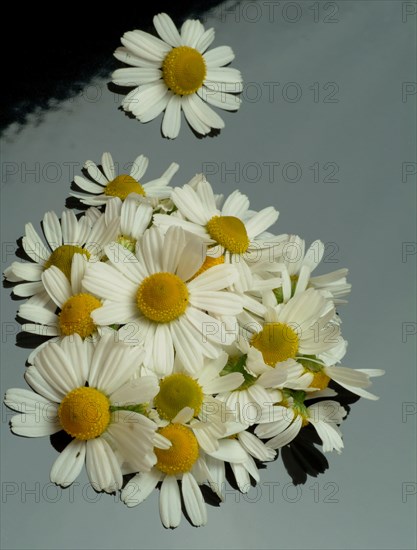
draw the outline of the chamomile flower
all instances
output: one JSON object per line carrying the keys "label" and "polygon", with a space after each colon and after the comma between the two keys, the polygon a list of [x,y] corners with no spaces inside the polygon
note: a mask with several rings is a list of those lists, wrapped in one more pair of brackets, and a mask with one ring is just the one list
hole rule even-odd
{"label": "chamomile flower", "polygon": [[198,133],[204,135],[212,130],[224,128],[224,121],[206,103],[225,110],[233,111],[239,108],[241,101],[235,94],[241,92],[243,88],[241,73],[237,70],[226,66],[236,57],[229,46],[222,46],[206,51],[214,39],[214,29],[206,29],[198,20],[188,20],[184,22],[179,33],[170,17],[165,12],[155,16],[153,20],[159,38],[139,30],[126,32],[121,40],[124,47],[116,49],[115,58],[133,67],[118,69],[113,73],[112,80],[116,85],[135,87],[124,99],[122,105],[125,111],[132,112],[140,122],[147,122],[157,117],[165,110],[162,125],[162,133],[169,138],[176,138],[180,130],[182,110],[190,126]]}
{"label": "chamomile flower", "polygon": [[342,298],[351,291],[351,285],[346,282],[347,269],[340,269],[330,273],[321,276],[311,277],[311,273],[319,264],[323,257],[325,249],[324,244],[319,240],[314,241],[305,253],[305,241],[297,236],[292,235],[283,247],[282,256],[274,267],[274,271],[281,271],[282,283],[274,292],[277,303],[287,302],[293,296],[305,290],[309,287],[328,292],[336,304],[346,303]]}
{"label": "chamomile flower", "polygon": [[121,245],[131,252],[135,252],[137,242],[151,223],[153,212],[152,207],[148,204],[138,202],[132,198],[122,201],[120,198],[116,197],[107,202],[105,209],[105,220],[108,225],[114,225],[114,220],[116,217],[119,221],[112,241]]}
{"label": "chamomile flower", "polygon": [[102,154],[101,169],[91,160],[85,162],[84,167],[91,179],[75,175],[74,183],[86,193],[71,191],[69,194],[79,199],[84,204],[96,206],[106,204],[112,197],[118,197],[123,201],[132,193],[153,206],[157,205],[159,200],[169,198],[171,191],[169,185],[170,181],[179,168],[178,164],[172,163],[161,177],[145,183],[140,182],[148,169],[149,159],[143,155],[138,156],[133,163],[128,173],[117,174],[111,153],[106,152]]}
{"label": "chamomile flower", "polygon": [[153,222],[163,230],[172,225],[180,226],[202,238],[209,247],[209,255],[215,257],[224,256],[224,262],[233,264],[239,270],[239,278],[235,285],[237,291],[242,292],[250,289],[252,284],[252,274],[247,264],[254,256],[259,262],[263,255],[269,255],[274,246],[279,245],[286,236],[278,237],[271,236],[265,237],[264,232],[278,220],[278,212],[272,207],[268,207],[258,212],[249,212],[249,201],[247,197],[238,191],[233,192],[226,200],[221,209],[218,208],[212,187],[201,173],[199,183],[193,187],[187,184],[180,188],[174,188],[171,196],[172,200],[184,218],[174,217],[162,214],[155,214]]}
{"label": "chamomile flower", "polygon": [[270,378],[265,382],[265,375],[256,376],[250,373],[246,367],[247,355],[231,355],[229,360],[223,371],[224,375],[229,375],[233,373],[240,373],[243,379],[243,383],[237,387],[227,391],[219,392],[217,399],[223,402],[227,408],[235,413],[237,421],[246,426],[250,426],[256,423],[263,410],[267,405],[281,400],[281,392],[276,388],[286,380],[286,376],[284,372],[275,371],[275,379]]}
{"label": "chamomile flower", "polygon": [[69,280],[71,273],[71,266],[73,257],[75,253],[83,254],[89,262],[99,261],[103,254],[103,247],[112,240],[117,226],[117,219],[109,224],[105,223],[104,215],[98,212],[95,208],[91,208],[78,219],[72,210],[63,211],[61,221],[55,212],[47,212],[44,216],[42,225],[47,245],[42,239],[31,223],[26,224],[22,243],[24,251],[33,262],[13,262],[5,272],[6,279],[18,283],[13,289],[14,294],[24,297],[37,296],[36,301],[30,300],[32,304],[41,305],[45,304],[48,300],[42,278],[42,274],[51,266],[57,267]]}
{"label": "chamomile flower", "polygon": [[154,449],[157,424],[138,411],[156,395],[158,388],[153,377],[138,377],[131,379],[141,361],[143,350],[115,341],[112,335],[105,335],[96,345],[83,341],[77,334],[65,338],[59,343],[49,343],[35,356],[34,365],[27,369],[25,378],[34,391],[16,388],[8,390],[5,397],[5,405],[21,413],[11,419],[11,428],[14,433],[29,437],[47,436],[63,430],[73,438],[53,464],[50,476],[52,481],[63,486],[68,486],[77,478],[85,462],[90,482],[96,490],[110,492],[120,489],[123,481],[119,461],[128,461],[141,471],[149,471],[156,462]]}
{"label": "chamomile flower", "polygon": [[189,373],[196,373],[203,366],[203,357],[216,358],[224,344],[229,344],[236,338],[236,334],[226,333],[220,320],[206,313],[234,316],[242,310],[241,300],[230,292],[224,290],[236,280],[237,273],[232,265],[218,265],[190,280],[200,267],[206,255],[204,246],[201,240],[177,227],[171,228],[163,238],[156,227],[152,227],[145,232],[135,255],[120,245],[107,246],[105,250],[109,260],[109,264],[99,263],[90,265],[83,282],[85,289],[103,300],[103,306],[92,312],[93,321],[98,325],[126,324],[119,332],[120,337],[132,341],[133,334],[136,342],[146,343],[144,365],[162,376],[172,373],[174,361],[174,352]]}
{"label": "chamomile flower", "polygon": [[229,463],[239,489],[243,493],[247,493],[251,487],[251,477],[257,484],[260,480],[260,477],[257,465],[254,459],[264,462],[273,460],[276,455],[276,451],[266,445],[254,434],[246,430],[244,426],[238,423],[229,425],[227,436],[219,442],[219,449],[214,453],[205,457],[206,463],[212,477],[214,478],[215,482],[210,484],[213,489],[216,488],[216,492],[221,498],[224,497],[224,492],[226,485],[226,473],[225,464]]}
{"label": "chamomile flower", "polygon": [[339,345],[340,335],[340,326],[334,322],[335,312],[334,304],[319,291],[310,288],[292,298],[286,303],[278,305],[272,308],[267,308],[263,323],[245,326],[250,345],[258,350],[262,355],[264,363],[273,367],[277,364],[295,358],[300,354],[309,355],[319,355]]}
{"label": "chamomile flower", "polygon": [[[196,526],[206,525],[207,519],[207,512],[205,502],[199,486],[210,481],[210,475],[201,453],[197,438],[189,427],[178,423],[171,423],[158,430],[158,434],[168,440],[172,445],[167,449],[154,448],[157,459],[155,466],[148,472],[141,471],[128,482],[122,491],[121,498],[127,506],[132,507],[141,503],[149,496],[158,484],[162,481],[159,499],[159,510],[162,523],[166,528],[175,528],[180,524],[182,512],[181,493],[186,511],[192,523]],[[181,492],[178,484],[179,480],[181,484]]]}
{"label": "chamomile flower", "polygon": [[298,434],[303,426],[310,424],[314,427],[322,441],[324,453],[335,450],[340,453],[343,447],[343,443],[339,426],[346,415],[346,410],[338,402],[329,400],[321,401],[307,407],[305,403],[306,396],[305,392],[287,390],[284,400],[280,404],[273,406],[259,419],[259,423],[255,430],[255,434],[262,439],[268,439],[266,445],[274,449],[278,449],[290,443]]}
{"label": "chamomile flower", "polygon": [[[85,274],[88,261],[82,254],[74,254],[72,261],[70,281],[57,266],[52,266],[42,274],[42,281],[49,297],[60,312],[51,311],[48,306],[35,305],[31,303],[22,304],[18,312],[19,316],[32,323],[24,323],[21,330],[44,337],[52,337],[40,346],[52,341],[58,341],[67,336],[77,334],[83,339],[97,337],[98,329],[91,317],[91,313],[102,305],[101,301],[93,295],[86,293],[82,285],[82,280]],[[29,357],[30,363],[35,355],[40,350],[38,346]]]}
{"label": "chamomile flower", "polygon": [[153,402],[153,407],[157,410],[160,425],[170,422],[184,423],[193,430],[199,444],[203,450],[209,453],[215,451],[218,447],[218,439],[224,437],[227,423],[235,421],[236,417],[223,403],[215,398],[216,394],[235,389],[243,383],[244,379],[243,374],[235,372],[219,376],[229,356],[223,351],[216,359],[205,361],[203,369],[193,376],[189,374],[177,360],[174,366],[174,372],[159,381],[159,391]]}
{"label": "chamomile flower", "polygon": [[381,376],[386,372],[380,369],[353,369],[337,365],[327,366],[315,356],[304,356],[297,359],[299,364],[303,366],[306,373],[310,373],[313,377],[310,386],[320,390],[324,390],[332,380],[349,391],[366,399],[375,400],[380,399],[365,389],[372,385],[370,378]]}

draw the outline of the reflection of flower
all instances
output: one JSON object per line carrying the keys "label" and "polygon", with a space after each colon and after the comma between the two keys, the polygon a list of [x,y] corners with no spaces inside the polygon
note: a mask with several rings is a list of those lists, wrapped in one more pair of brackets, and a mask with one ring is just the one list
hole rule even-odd
{"label": "reflection of flower", "polygon": [[214,29],[205,30],[203,25],[197,20],[188,20],[183,23],[180,34],[168,14],[162,13],[154,17],[153,21],[160,38],[138,30],[126,32],[121,40],[124,46],[116,50],[115,57],[132,67],[117,70],[112,74],[113,82],[121,86],[136,87],[123,99],[123,109],[132,113],[143,123],[154,119],[165,109],[162,125],[162,133],[169,138],[176,138],[180,130],[182,110],[191,127],[198,133],[204,135],[212,129],[224,128],[224,121],[206,103],[225,110],[238,110],[241,100],[233,94],[242,91],[242,78],[239,71],[225,66],[235,58],[231,47],[221,46],[207,51],[214,38]]}
{"label": "reflection of flower", "polygon": [[132,192],[139,199],[145,200],[160,199],[167,199],[170,195],[171,189],[169,185],[170,180],[177,171],[179,167],[176,163],[172,163],[164,173],[157,179],[144,183],[140,181],[145,174],[149,163],[148,158],[143,155],[138,156],[133,163],[131,168],[129,174],[116,174],[113,158],[110,153],[107,152],[102,154],[102,170],[94,162],[87,160],[84,166],[92,180],[79,176],[75,176],[74,181],[85,193],[71,191],[70,194],[79,199],[83,203],[88,205],[99,206],[106,203],[115,196],[124,201]]}
{"label": "reflection of flower", "polygon": [[[17,388],[8,390],[5,400],[7,406],[22,413],[13,417],[11,421],[12,430],[17,434],[32,437],[50,435],[62,430],[74,438],[56,460],[51,471],[51,481],[66,487],[77,478],[85,461],[90,482],[96,490],[112,492],[122,487],[122,473],[119,464],[120,456],[142,471],[148,471],[157,460],[153,449],[156,424],[138,411],[141,403],[148,403],[159,390],[153,377],[136,378],[132,385],[130,378],[137,368],[143,352],[139,347],[134,348],[115,342],[112,335],[103,336],[97,345],[82,341],[78,334],[63,339],[61,343],[51,343],[40,350],[26,374],[26,379],[36,392]],[[116,446],[118,455],[113,451]]]}

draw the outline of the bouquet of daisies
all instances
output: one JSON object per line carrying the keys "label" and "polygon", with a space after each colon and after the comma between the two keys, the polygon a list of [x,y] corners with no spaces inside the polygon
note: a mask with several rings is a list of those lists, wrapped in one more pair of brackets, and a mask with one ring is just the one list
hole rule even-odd
{"label": "bouquet of daisies", "polygon": [[[75,176],[76,191],[70,193],[86,207],[78,216],[71,210],[46,213],[42,221],[43,235],[29,222],[21,243],[29,261],[14,261],[5,271],[5,279],[13,284],[13,294],[26,299],[17,312],[24,321],[22,331],[37,336],[37,345],[29,355],[25,378],[31,389],[9,389],[4,404],[18,412],[10,421],[13,433],[31,438],[63,433],[68,443],[51,467],[50,480],[64,487],[73,483],[85,465],[90,482],[96,491],[119,492],[126,506],[139,505],[155,488],[160,487],[159,510],[164,527],[177,527],[181,520],[182,502],[193,525],[205,525],[207,514],[201,486],[209,487],[221,501],[226,487],[226,471],[232,474],[239,490],[246,493],[260,479],[259,466],[276,458],[278,450],[291,444],[308,425],[315,430],[325,452],[343,449],[340,426],[347,412],[336,398],[341,388],[364,398],[375,399],[366,389],[380,370],[355,370],[339,365],[347,350],[336,308],[350,291],[345,269],[313,277],[325,251],[323,243],[315,240],[307,250],[300,236],[270,233],[279,213],[271,205],[259,211],[250,210],[249,198],[237,190],[227,197],[217,195],[201,173],[179,188],[170,186],[179,165],[173,163],[158,179],[143,183],[149,160],[141,154],[133,163],[129,174],[117,174],[111,154],[103,153],[100,166],[87,160],[84,176]],[[195,69],[214,36],[197,22],[185,22],[181,35],[164,15],[156,17],[156,28],[167,43],[138,31],[127,33],[117,55],[137,68],[116,71],[116,80],[148,82],[137,94],[159,89],[163,102],[138,101],[149,108],[132,107],[133,95],[124,102],[145,122],[166,108],[164,133],[174,137],[179,132],[178,109],[182,108],[193,127],[204,134],[222,120],[201,101],[207,78],[222,78],[229,82],[241,78],[230,69],[217,66],[231,61],[225,46],[212,55],[204,54],[206,72]],[[193,67],[188,82],[183,70],[174,72],[186,62]]]}

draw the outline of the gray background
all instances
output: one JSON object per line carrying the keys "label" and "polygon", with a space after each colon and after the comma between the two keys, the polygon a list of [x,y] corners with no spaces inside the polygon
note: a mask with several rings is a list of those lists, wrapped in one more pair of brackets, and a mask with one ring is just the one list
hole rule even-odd
{"label": "gray background", "polygon": [[[94,494],[87,486],[85,473],[69,491],[49,484],[49,470],[56,455],[47,438],[29,440],[11,435],[7,424],[11,414],[3,406],[1,427],[2,547],[11,548],[415,548],[415,496],[415,462],[416,414],[403,414],[416,406],[415,337],[405,335],[415,321],[415,256],[403,256],[416,245],[414,177],[403,178],[404,163],[415,163],[415,96],[402,96],[403,83],[415,81],[415,16],[405,16],[415,3],[395,1],[319,2],[319,13],[313,11],[314,1],[278,2],[271,17],[272,4],[245,2],[229,13],[218,7],[205,23],[216,27],[216,45],[230,44],[237,54],[233,66],[241,69],[245,79],[244,102],[238,114],[224,113],[226,127],[218,137],[197,139],[185,125],[175,142],[160,137],[160,119],[145,126],[118,111],[120,98],[108,90],[104,81],[97,82],[75,100],[64,103],[18,133],[12,127],[3,142],[2,229],[2,269],[13,260],[14,243],[29,220],[37,224],[46,210],[62,211],[72,177],[87,158],[99,161],[102,151],[110,150],[122,167],[142,151],[152,159],[146,179],[157,176],[172,160],[182,165],[172,183],[180,185],[205,168],[217,192],[229,193],[237,187],[249,195],[254,210],[272,204],[282,212],[274,231],[300,234],[308,242],[320,237],[328,246],[321,272],[349,266],[353,291],[348,305],[341,308],[344,336],[350,341],[345,365],[356,368],[384,368],[387,375],[376,380],[373,389],[381,398],[379,402],[359,401],[343,426],[345,449],[342,455],[328,455],[330,469],[316,480],[310,478],[304,487],[294,488],[280,460],[263,470],[260,488],[245,496],[230,492],[221,508],[208,507],[209,526],[195,530],[184,520],[176,531],[163,530],[158,517],[157,492],[138,508],[128,509],[112,496]],[[9,300],[10,289],[2,289],[2,389],[25,385],[22,377],[27,351],[15,346],[17,302]],[[334,181],[323,181],[335,167]],[[317,163],[321,170],[317,176],[310,167]],[[279,482],[272,494],[271,482]],[[280,163],[272,174],[272,163]]]}

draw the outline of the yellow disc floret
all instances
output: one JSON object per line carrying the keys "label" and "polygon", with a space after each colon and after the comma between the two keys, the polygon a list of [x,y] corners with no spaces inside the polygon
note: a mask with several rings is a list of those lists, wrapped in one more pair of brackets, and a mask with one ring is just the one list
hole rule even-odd
{"label": "yellow disc floret", "polygon": [[202,54],[195,49],[188,46],[181,46],[172,49],[165,58],[162,65],[162,73],[163,79],[168,88],[174,93],[178,95],[189,95],[195,93],[202,85],[206,76],[206,65]]}
{"label": "yellow disc floret", "polygon": [[165,450],[157,448],[154,449],[157,459],[156,467],[162,472],[168,475],[175,475],[189,472],[199,456],[199,448],[197,440],[192,430],[180,424],[171,424],[158,430],[160,434],[170,440],[172,445],[169,449]]}
{"label": "yellow disc floret", "polygon": [[69,280],[71,276],[71,268],[73,256],[77,253],[85,255],[89,259],[91,254],[86,250],[78,246],[70,245],[62,245],[55,249],[52,253],[49,258],[45,263],[44,268],[47,269],[51,267],[51,266],[55,266],[61,270],[65,275]]}
{"label": "yellow disc floret", "polygon": [[259,333],[254,334],[251,340],[251,345],[260,351],[266,364],[274,367],[277,362],[281,362],[296,356],[298,348],[298,337],[294,330],[288,325],[281,323],[267,323]]}
{"label": "yellow disc floret", "polygon": [[136,180],[130,175],[123,174],[118,176],[107,184],[104,189],[104,194],[110,196],[114,197],[118,197],[122,200],[125,200],[130,193],[134,193],[145,196],[145,192],[143,186]]}
{"label": "yellow disc floret", "polygon": [[310,387],[314,388],[318,388],[320,390],[327,388],[330,381],[330,377],[326,375],[323,371],[318,372],[314,373],[312,383],[311,381]]}
{"label": "yellow disc floret", "polygon": [[189,293],[186,285],[176,274],[165,272],[160,272],[149,276],[141,284],[137,292],[137,305],[140,310],[148,319],[160,323],[166,323],[174,320],[183,314],[187,308]]}
{"label": "yellow disc floret", "polygon": [[59,315],[59,324],[62,334],[66,336],[74,334],[79,334],[83,339],[89,336],[96,330],[96,326],[91,317],[91,312],[98,308],[102,305],[99,299],[87,293],[82,293],[71,297],[63,304],[62,309]]}
{"label": "yellow disc floret", "polygon": [[106,395],[97,389],[89,387],[80,387],[73,390],[66,395],[59,406],[58,413],[59,418],[62,428],[71,436],[81,440],[87,440],[95,438],[101,435],[108,427],[110,420],[110,402]]}
{"label": "yellow disc floret", "polygon": [[197,272],[192,276],[190,280],[192,280],[214,266],[223,264],[225,260],[223,254],[222,256],[216,257],[207,256],[205,260]]}
{"label": "yellow disc floret", "polygon": [[199,414],[203,400],[203,394],[201,386],[193,379],[185,373],[177,373],[168,376],[161,380],[159,392],[155,398],[154,402],[159,415],[166,420],[172,420],[185,406],[194,409],[194,417]]}
{"label": "yellow disc floret", "polygon": [[246,252],[250,243],[244,223],[239,218],[231,216],[214,216],[207,223],[206,228],[211,238],[232,253],[241,254]]}

